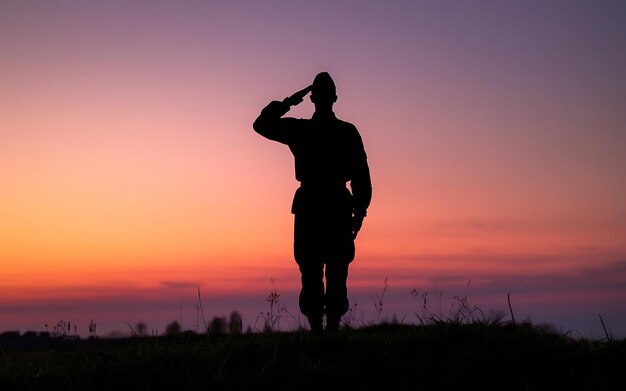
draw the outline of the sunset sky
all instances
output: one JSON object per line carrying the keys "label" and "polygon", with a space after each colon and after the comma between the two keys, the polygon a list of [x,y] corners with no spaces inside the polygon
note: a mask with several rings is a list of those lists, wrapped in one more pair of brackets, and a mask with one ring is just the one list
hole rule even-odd
{"label": "sunset sky", "polygon": [[[202,320],[239,311],[246,325],[254,325],[260,313],[269,311],[268,295],[275,289],[284,308],[282,325],[298,321],[299,272],[293,258],[291,201],[296,187],[292,155],[287,147],[255,134],[251,124],[268,101],[279,100],[310,84],[317,72],[328,71],[337,83],[336,115],[358,127],[368,155],[373,184],[373,200],[357,242],[357,256],[351,266],[348,287],[354,315],[362,324],[393,316],[416,323],[427,291],[430,309],[446,315],[455,308],[457,294],[486,311],[503,311],[509,320],[508,294],[516,319],[548,324],[575,336],[604,337],[601,318],[614,337],[626,338],[626,27],[626,1],[52,1],[4,0],[0,4],[0,330],[42,331],[60,321],[70,321],[84,335],[92,319],[102,335],[140,321],[159,333],[174,319],[193,331]],[[287,116],[309,118],[314,108],[307,98]],[[379,314],[374,303],[384,293],[384,305]]]}

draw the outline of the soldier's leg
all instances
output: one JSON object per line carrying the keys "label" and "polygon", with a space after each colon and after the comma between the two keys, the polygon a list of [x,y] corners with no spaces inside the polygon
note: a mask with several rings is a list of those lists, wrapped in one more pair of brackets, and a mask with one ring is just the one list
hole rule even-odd
{"label": "soldier's leg", "polygon": [[352,235],[352,215],[351,208],[345,208],[331,218],[327,230],[330,238],[329,255],[326,265],[325,275],[326,279],[326,288],[325,301],[327,320],[327,329],[332,330],[338,329],[341,318],[349,309],[349,303],[347,291],[348,268],[355,256],[355,245]]}
{"label": "soldier's leg", "polygon": [[341,318],[349,309],[349,302],[347,290],[348,267],[351,259],[341,258],[329,259],[326,265],[326,269],[325,273],[326,279],[325,308],[326,306],[327,326],[327,330],[338,330]]}
{"label": "soldier's leg", "polygon": [[323,264],[320,258],[313,257],[309,258],[305,257],[299,257],[299,266],[301,274],[301,281],[302,285],[299,297],[299,307],[302,314],[306,316],[312,330],[321,330],[322,326],[322,320],[324,308],[324,303]]}
{"label": "soldier's leg", "polygon": [[301,291],[299,297],[299,305],[301,313],[307,317],[312,330],[321,330],[322,326],[322,320],[324,309],[324,284],[323,280],[324,276],[324,264],[319,249],[319,245],[315,239],[317,234],[315,220],[306,214],[296,214],[295,218],[294,237],[294,255],[301,274]]}

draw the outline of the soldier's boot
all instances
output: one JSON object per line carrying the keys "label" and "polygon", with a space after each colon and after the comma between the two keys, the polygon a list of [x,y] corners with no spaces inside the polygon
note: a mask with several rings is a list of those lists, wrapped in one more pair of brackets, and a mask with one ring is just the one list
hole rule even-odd
{"label": "soldier's boot", "polygon": [[326,330],[331,332],[335,332],[339,330],[340,326],[341,316],[328,315],[327,317],[326,326]]}
{"label": "soldier's boot", "polygon": [[311,331],[316,332],[321,332],[323,328],[322,316],[307,316],[307,319],[309,323]]}

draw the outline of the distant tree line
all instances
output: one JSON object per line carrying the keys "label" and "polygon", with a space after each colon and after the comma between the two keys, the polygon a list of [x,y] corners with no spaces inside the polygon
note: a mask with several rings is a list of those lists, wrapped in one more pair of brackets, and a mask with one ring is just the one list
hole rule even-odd
{"label": "distant tree line", "polygon": [[[6,331],[0,334],[0,348],[15,349],[34,349],[49,346],[59,346],[64,343],[71,342],[80,342],[75,323],[60,321],[50,332],[48,329],[48,324],[45,325],[46,331],[37,332],[33,331],[28,331],[22,334],[17,331]],[[205,328],[198,334],[223,335],[235,335],[243,333],[243,327],[242,318],[238,311],[233,311],[228,318],[225,316],[215,316],[203,326]],[[159,336],[154,333],[150,334],[146,323],[142,322],[138,322],[134,326],[130,326],[133,337],[138,337]],[[197,334],[196,332],[190,331],[183,331],[181,325],[176,320],[167,325],[163,334],[165,336],[173,336],[185,333]],[[89,325],[89,340],[98,338],[97,331],[97,326],[95,322],[91,321]],[[121,332],[107,334],[108,337],[117,338],[124,338]]]}
{"label": "distant tree line", "polygon": [[[213,335],[221,335],[232,334],[230,335],[242,334],[243,330],[242,317],[237,311],[233,311],[228,319],[224,316],[220,317],[216,316],[211,319],[206,326],[206,333]],[[182,331],[180,324],[176,321],[174,321],[167,325],[165,331],[165,335],[171,336],[180,334]],[[146,331],[145,325],[142,324],[141,330],[145,333]],[[138,331],[141,328],[137,327]]]}

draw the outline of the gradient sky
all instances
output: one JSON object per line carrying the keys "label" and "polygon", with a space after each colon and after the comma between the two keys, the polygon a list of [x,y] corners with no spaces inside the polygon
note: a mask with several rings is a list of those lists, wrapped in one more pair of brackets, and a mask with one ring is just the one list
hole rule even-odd
{"label": "gradient sky", "polygon": [[[206,318],[240,312],[249,326],[270,309],[266,299],[272,290],[279,292],[284,326],[298,321],[299,274],[293,260],[291,200],[297,185],[289,149],[255,134],[251,124],[264,106],[310,84],[317,72],[329,71],[338,86],[337,116],[358,126],[368,154],[374,188],[372,204],[357,243],[357,257],[350,269],[349,290],[354,318],[363,324],[394,316],[415,323],[426,293],[433,311],[446,315],[455,308],[457,294],[485,310],[502,310],[509,319],[508,294],[516,319],[549,324],[573,335],[604,337],[600,316],[613,336],[626,336],[626,2],[615,1],[2,1],[0,6],[0,330],[41,331],[62,320],[74,323],[84,335],[90,320],[97,322],[101,335],[141,321],[157,332],[174,319],[195,330],[202,309]],[[307,100],[287,115],[306,118],[312,115],[313,105]],[[380,314],[373,303],[384,292],[384,306]]]}

